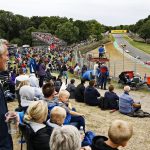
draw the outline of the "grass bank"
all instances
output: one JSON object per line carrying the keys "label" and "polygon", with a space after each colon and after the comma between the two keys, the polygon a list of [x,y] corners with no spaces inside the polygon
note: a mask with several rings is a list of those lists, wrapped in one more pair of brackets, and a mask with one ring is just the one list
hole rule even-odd
{"label": "grass bank", "polygon": [[150,54],[150,44],[148,44],[140,42],[135,41],[127,36],[124,36],[124,37],[130,44],[139,49],[149,54]]}
{"label": "grass bank", "polygon": [[90,51],[95,49],[101,45],[101,44],[105,44],[111,41],[111,39],[109,37],[105,37],[105,38],[99,41],[91,43],[90,45],[87,45],[80,48],[78,49],[80,50],[82,54],[84,54]]}

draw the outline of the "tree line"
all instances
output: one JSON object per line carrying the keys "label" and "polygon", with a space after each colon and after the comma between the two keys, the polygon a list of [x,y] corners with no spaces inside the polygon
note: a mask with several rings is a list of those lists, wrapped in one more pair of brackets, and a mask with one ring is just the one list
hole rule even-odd
{"label": "tree line", "polygon": [[43,32],[50,33],[65,41],[69,44],[86,40],[93,39],[98,40],[102,39],[102,37],[101,33],[105,31],[106,27],[95,20],[91,20],[87,21],[77,20],[73,21],[73,19],[71,18],[55,16],[49,16],[51,17],[46,16],[42,17],[38,16],[27,17],[13,13],[8,11],[0,10],[0,38],[4,38],[10,41],[10,43],[15,43],[19,45],[28,44],[32,45],[32,41],[31,32]]}
{"label": "tree line", "polygon": [[139,37],[143,38],[145,41],[146,43],[148,38],[149,40],[150,38],[150,14],[148,17],[144,19],[140,19],[139,21],[134,24],[130,25],[122,25],[114,27],[106,27],[109,29],[107,30],[114,29],[123,30],[121,29],[127,30],[139,35]]}

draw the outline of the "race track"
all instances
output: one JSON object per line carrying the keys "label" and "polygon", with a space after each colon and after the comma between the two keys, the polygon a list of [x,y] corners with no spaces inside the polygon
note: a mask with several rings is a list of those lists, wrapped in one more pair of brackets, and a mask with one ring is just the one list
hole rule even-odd
{"label": "race track", "polygon": [[150,61],[150,55],[144,52],[143,51],[136,48],[132,46],[129,42],[124,39],[122,34],[113,34],[113,36],[115,39],[115,40],[120,47],[122,45],[120,44],[125,44],[126,46],[125,50],[126,49],[129,50],[129,54],[134,57],[140,56],[138,57],[142,58],[140,60],[144,62],[149,61]]}

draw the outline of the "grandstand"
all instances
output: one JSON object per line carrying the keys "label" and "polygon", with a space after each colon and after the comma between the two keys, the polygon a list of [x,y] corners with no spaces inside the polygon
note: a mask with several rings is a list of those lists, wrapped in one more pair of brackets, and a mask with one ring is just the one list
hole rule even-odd
{"label": "grandstand", "polygon": [[48,46],[52,45],[55,46],[53,45],[65,46],[67,43],[64,41],[60,39],[55,36],[54,36],[50,33],[36,32],[32,32],[31,35],[32,35],[33,43],[34,46],[43,45],[47,45]]}

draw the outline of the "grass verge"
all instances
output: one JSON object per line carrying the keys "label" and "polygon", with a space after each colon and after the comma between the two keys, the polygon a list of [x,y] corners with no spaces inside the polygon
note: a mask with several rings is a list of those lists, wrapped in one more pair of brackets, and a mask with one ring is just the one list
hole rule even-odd
{"label": "grass verge", "polygon": [[149,54],[150,54],[150,44],[148,44],[140,42],[135,41],[127,36],[124,36],[124,37],[130,44],[139,49]]}

